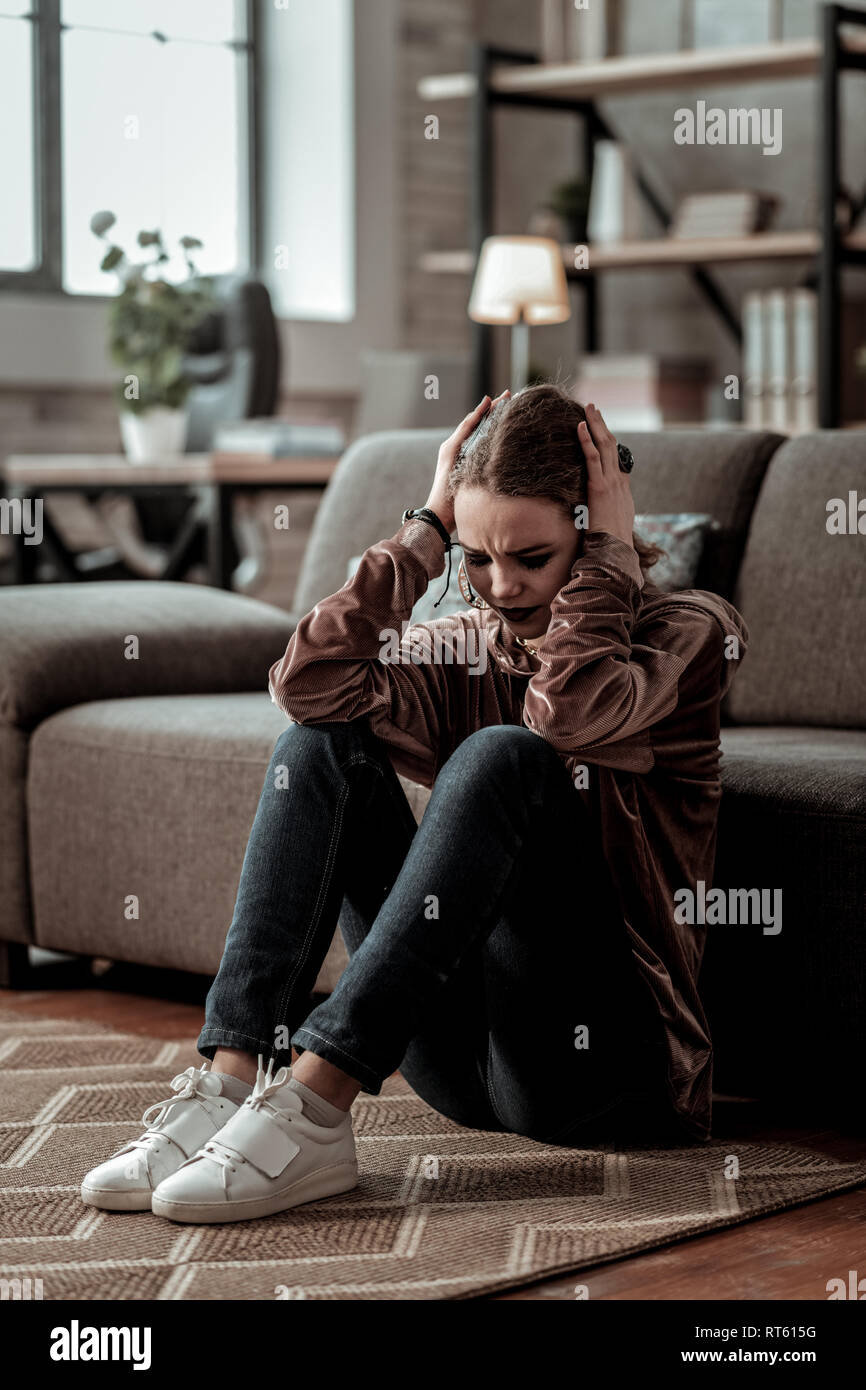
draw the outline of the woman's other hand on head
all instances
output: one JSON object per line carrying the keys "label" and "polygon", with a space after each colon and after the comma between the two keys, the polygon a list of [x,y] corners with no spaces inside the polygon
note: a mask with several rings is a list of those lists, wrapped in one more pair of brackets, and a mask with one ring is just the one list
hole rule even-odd
{"label": "woman's other hand on head", "polygon": [[606,531],[632,546],[633,527],[635,511],[628,473],[621,472],[616,439],[608,429],[600,412],[594,404],[588,403],[586,407],[586,421],[578,425],[578,437],[587,464],[587,500],[589,529]]}
{"label": "woman's other hand on head", "polygon": [[455,522],[452,501],[448,498],[446,490],[448,479],[461,447],[476,429],[487,412],[496,404],[511,395],[507,388],[496,398],[484,397],[477,407],[465,417],[440,447],[434,479],[427,501],[425,505],[436,513],[450,534],[454,529]]}

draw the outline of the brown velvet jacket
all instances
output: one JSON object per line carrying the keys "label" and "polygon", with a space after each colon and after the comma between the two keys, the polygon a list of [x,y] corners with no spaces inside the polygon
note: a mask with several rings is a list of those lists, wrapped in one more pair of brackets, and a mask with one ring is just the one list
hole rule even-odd
{"label": "brown velvet jacket", "polygon": [[643,577],[635,550],[605,531],[586,531],[584,552],[551,605],[551,621],[535,658],[518,645],[506,624],[493,610],[472,608],[412,627],[407,624],[415,602],[445,569],[445,544],[431,524],[410,518],[392,537],[368,547],[353,578],[301,619],[283,657],[269,669],[271,699],[296,723],[364,718],[385,743],[395,771],[428,787],[462,739],[490,724],[522,724],[548,740],[574,778],[582,765],[589,770],[574,785],[595,811],[635,961],[661,1015],[668,1059],[667,1092],[685,1130],[694,1139],[710,1138],[713,1048],[696,984],[706,928],[674,921],[675,891],[712,885],[720,791],[720,705],[747,645],[748,631],[735,607],[715,594],[696,590],[665,593]]}

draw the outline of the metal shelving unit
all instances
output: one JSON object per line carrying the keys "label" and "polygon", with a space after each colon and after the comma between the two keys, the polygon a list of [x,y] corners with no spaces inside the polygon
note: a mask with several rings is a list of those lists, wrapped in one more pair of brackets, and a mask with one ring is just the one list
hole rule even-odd
{"label": "metal shelving unit", "polygon": [[[591,179],[596,140],[617,138],[596,107],[602,97],[688,86],[818,76],[819,228],[692,241],[661,238],[589,247],[590,270],[573,268],[573,245],[562,246],[568,280],[581,286],[585,296],[583,352],[598,351],[597,275],[611,269],[680,267],[688,270],[695,284],[739,344],[742,340],[740,318],[706,267],[712,264],[781,259],[812,260],[817,268],[819,345],[818,398],[820,428],[837,428],[840,423],[840,281],[843,265],[866,265],[866,230],[843,237],[836,223],[840,152],[839,81],[842,71],[866,70],[866,11],[831,2],[822,10],[821,38],[635,58],[612,58],[593,63],[541,64],[534,54],[483,44],[474,44],[472,72],[430,77],[418,84],[419,94],[432,101],[467,98],[472,102],[472,186],[469,249],[426,254],[420,264],[431,273],[472,274],[484,239],[492,233],[492,112],[498,105],[557,110],[581,118],[584,168]],[[478,399],[490,387],[492,326],[473,324],[474,395]],[[634,162],[639,193],[666,229],[673,215]],[[864,33],[842,37],[841,24],[858,24]]]}

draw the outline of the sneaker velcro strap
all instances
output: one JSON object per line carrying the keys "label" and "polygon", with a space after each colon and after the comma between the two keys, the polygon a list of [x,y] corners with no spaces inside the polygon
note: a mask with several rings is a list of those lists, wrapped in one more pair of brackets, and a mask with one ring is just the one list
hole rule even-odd
{"label": "sneaker velcro strap", "polygon": [[166,1120],[158,1126],[157,1132],[173,1140],[188,1158],[200,1147],[217,1133],[222,1115],[227,1113],[225,1109],[211,1117],[200,1103],[176,1104]]}
{"label": "sneaker velcro strap", "polygon": [[289,1136],[278,1121],[272,1118],[262,1109],[255,1110],[243,1105],[222,1128],[216,1136],[219,1144],[237,1152],[270,1178],[276,1178],[300,1150],[300,1145]]}

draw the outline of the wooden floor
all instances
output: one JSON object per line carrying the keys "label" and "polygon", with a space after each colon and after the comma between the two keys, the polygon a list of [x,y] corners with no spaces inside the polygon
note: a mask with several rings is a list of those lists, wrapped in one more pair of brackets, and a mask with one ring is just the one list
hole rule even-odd
{"label": "wooden floor", "polygon": [[[548,1280],[494,1297],[495,1301],[514,1300],[574,1300],[576,1284],[587,1286],[591,1300],[825,1300],[828,1277],[847,1277],[850,1269],[862,1269],[866,1186],[739,1226],[571,1275]],[[69,1017],[93,1019],[126,1032],[173,1039],[199,1033],[209,979],[141,967],[83,962],[51,963],[33,971],[33,989],[0,990],[0,1003],[27,1018]],[[866,1137],[810,1123],[793,1124],[758,1102],[717,1101],[714,1107],[714,1138],[775,1139],[807,1143],[825,1153],[849,1160],[866,1157]]]}

